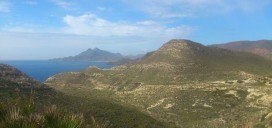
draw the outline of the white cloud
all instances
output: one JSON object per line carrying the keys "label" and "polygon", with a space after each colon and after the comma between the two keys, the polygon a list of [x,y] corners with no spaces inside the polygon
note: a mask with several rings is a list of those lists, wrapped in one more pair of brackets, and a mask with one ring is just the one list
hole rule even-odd
{"label": "white cloud", "polygon": [[73,34],[83,35],[102,36],[128,36],[145,37],[150,36],[148,37],[169,38],[180,38],[189,36],[193,31],[193,28],[188,26],[183,26],[171,27],[165,26],[167,25],[160,24],[154,21],[141,21],[136,23],[118,22],[112,22],[101,18],[93,14],[83,14],[85,15],[78,16],[74,16],[68,15],[63,18],[63,20],[67,25],[67,27],[63,29],[63,32]]}
{"label": "white cloud", "polygon": [[72,9],[72,7],[73,3],[65,1],[66,0],[50,0],[58,6],[65,9]]}
{"label": "white cloud", "polygon": [[112,11],[112,8],[105,7],[101,6],[95,8],[98,9],[96,10],[103,12],[108,11]]}
{"label": "white cloud", "polygon": [[233,1],[234,6],[236,3],[236,9],[239,9],[245,12],[251,12],[249,13],[253,12],[260,10],[261,10],[271,4],[272,4],[272,1],[270,0],[261,0],[263,1],[257,0],[239,0],[241,1],[237,1],[235,4]]}
{"label": "white cloud", "polygon": [[169,40],[173,38],[187,38],[194,32],[195,28],[190,26],[183,25],[175,26],[170,27],[165,24],[151,20],[141,21],[130,23],[124,21],[120,21],[114,22],[101,18],[95,14],[87,13],[79,16],[67,15],[63,17],[63,22],[65,23],[65,27],[53,28],[49,28],[45,26],[41,26],[32,24],[21,24],[10,26],[2,27],[0,30],[8,32],[34,33],[50,33],[67,34],[71,34],[85,36],[94,36],[98,37],[125,38],[140,38],[150,40],[155,38],[165,40]]}
{"label": "white cloud", "polygon": [[104,11],[108,9],[104,7],[103,7],[98,7],[96,8],[100,11]]}
{"label": "white cloud", "polygon": [[103,7],[98,7],[96,8],[100,11],[104,11],[108,9],[104,7]]}
{"label": "white cloud", "polygon": [[244,12],[253,12],[257,10],[259,10],[272,3],[272,1],[270,0],[261,0],[263,1],[257,0],[140,0],[136,1],[125,1],[125,2],[134,7],[147,13],[153,17],[158,18],[181,18],[195,16],[202,15],[219,14],[232,13],[236,13],[237,11]]}
{"label": "white cloud", "polygon": [[10,12],[10,3],[4,1],[0,1],[0,13],[3,12]]}
{"label": "white cloud", "polygon": [[156,25],[160,24],[156,22],[151,20],[146,20],[148,21],[141,21],[137,22],[137,24],[142,25]]}
{"label": "white cloud", "polygon": [[37,1],[33,0],[28,0],[24,1],[25,4],[32,5],[37,5],[39,3]]}
{"label": "white cloud", "polygon": [[[123,54],[141,54],[145,51],[152,51],[158,48],[167,41],[174,38],[187,38],[194,32],[194,28],[189,26],[180,26],[170,27],[165,24],[151,20],[141,21],[130,23],[122,21],[113,22],[102,18],[93,14],[88,13],[78,16],[68,15],[62,18],[66,26],[57,28],[50,28],[43,26],[39,26],[31,24],[19,24],[15,26],[8,26],[0,28],[4,33],[0,33],[0,55],[4,55],[6,56],[0,57],[0,59],[22,59],[20,58],[29,59],[45,59],[59,57],[76,54],[89,48],[93,48],[97,47],[114,52],[119,52]],[[11,48],[17,50],[16,54],[9,51]],[[48,49],[50,49],[50,53],[48,53]]]}

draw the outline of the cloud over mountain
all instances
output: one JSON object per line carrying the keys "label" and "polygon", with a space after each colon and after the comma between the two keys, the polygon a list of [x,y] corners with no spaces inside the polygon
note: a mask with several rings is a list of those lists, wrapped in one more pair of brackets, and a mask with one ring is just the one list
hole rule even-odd
{"label": "cloud over mountain", "polygon": [[136,36],[143,37],[147,36],[158,37],[165,37],[169,38],[178,37],[185,37],[189,35],[193,32],[193,28],[189,26],[183,26],[169,27],[165,25],[151,21],[142,21],[134,23],[130,23],[122,21],[113,22],[102,18],[94,14],[88,13],[79,16],[67,15],[63,18],[63,20],[66,24],[67,26],[64,30],[64,32],[73,34],[84,35],[106,36]]}

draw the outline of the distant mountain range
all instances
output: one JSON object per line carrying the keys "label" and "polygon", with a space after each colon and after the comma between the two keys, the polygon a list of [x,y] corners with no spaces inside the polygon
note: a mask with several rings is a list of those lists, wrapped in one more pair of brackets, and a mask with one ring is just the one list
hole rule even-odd
{"label": "distant mountain range", "polygon": [[258,55],[266,57],[272,59],[272,40],[260,40],[256,41],[239,41],[222,44],[218,44],[212,45],[210,46],[223,48],[225,49],[228,49],[236,51],[240,51],[253,53]]}
{"label": "distant mountain range", "polygon": [[60,61],[93,61],[110,62],[115,62],[119,64],[120,63],[125,63],[129,62],[134,59],[136,59],[142,56],[143,55],[129,56],[124,56],[119,53],[114,53],[107,51],[96,48],[92,49],[91,48],[77,55],[68,57],[60,58],[51,59],[49,60]]}

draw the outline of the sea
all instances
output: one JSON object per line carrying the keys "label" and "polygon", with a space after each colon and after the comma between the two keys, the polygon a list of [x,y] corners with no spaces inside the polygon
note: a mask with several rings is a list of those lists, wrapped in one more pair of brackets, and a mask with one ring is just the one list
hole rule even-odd
{"label": "sea", "polygon": [[48,78],[57,74],[66,72],[70,72],[79,71],[87,68],[91,66],[95,66],[102,69],[107,69],[112,67],[115,66],[115,65],[107,63],[108,62],[78,62],[58,61],[40,60],[14,60],[10,61],[0,61],[0,63],[2,63],[10,65],[20,70],[29,76],[33,78],[38,81],[43,82]]}

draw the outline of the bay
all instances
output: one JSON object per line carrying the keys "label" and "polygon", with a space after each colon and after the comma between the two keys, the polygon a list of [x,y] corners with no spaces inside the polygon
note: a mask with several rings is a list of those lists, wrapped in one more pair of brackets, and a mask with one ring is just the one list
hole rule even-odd
{"label": "bay", "polygon": [[71,72],[78,71],[85,69],[91,66],[95,66],[99,68],[106,69],[113,67],[114,65],[104,62],[76,62],[58,61],[38,60],[13,60],[11,61],[0,61],[0,63],[2,63],[10,65],[20,70],[29,76],[41,82],[44,82],[46,79],[59,73],[67,72]]}

